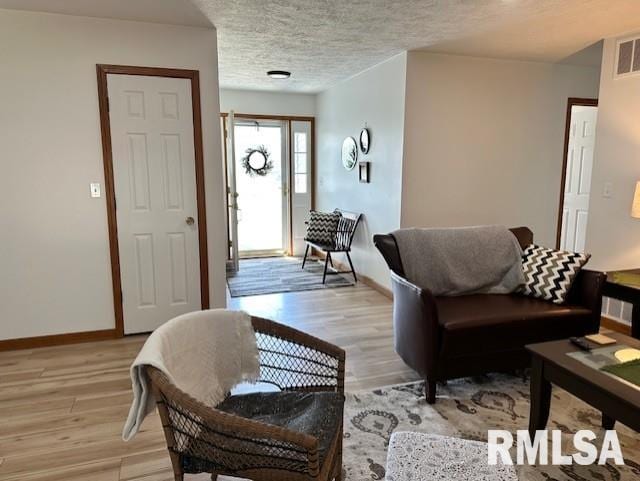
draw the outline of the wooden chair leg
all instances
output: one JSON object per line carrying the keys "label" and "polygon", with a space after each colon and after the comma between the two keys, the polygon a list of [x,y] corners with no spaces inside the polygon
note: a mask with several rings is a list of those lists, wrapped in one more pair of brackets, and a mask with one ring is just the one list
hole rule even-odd
{"label": "wooden chair leg", "polygon": [[341,428],[339,444],[337,448],[337,454],[334,468],[333,477],[334,481],[343,481],[343,463],[342,465],[343,459],[342,453],[343,451],[343,443],[342,439],[343,433]]}
{"label": "wooden chair leg", "polygon": [[328,253],[326,254],[324,267],[323,278],[322,283],[325,284],[326,277],[328,264],[330,259],[330,254]]}
{"label": "wooden chair leg", "polygon": [[[180,455],[179,455],[172,451],[170,451],[169,454],[172,464],[174,475],[174,481],[184,481],[184,474],[182,468],[182,461]],[[168,416],[168,412],[165,404],[158,403],[158,411],[164,411]],[[172,433],[170,439],[174,439]]]}
{"label": "wooden chair leg", "polygon": [[309,249],[309,244],[307,244],[306,247],[304,256],[302,265],[302,269],[304,269],[308,253]]}
{"label": "wooden chair leg", "polygon": [[357,284],[357,278],[356,273],[354,268],[348,251],[346,253],[349,264],[351,268],[352,273],[354,277],[354,280]]}
{"label": "wooden chair leg", "polygon": [[434,404],[436,400],[436,385],[437,387],[436,381],[425,379],[426,400],[428,404]]}

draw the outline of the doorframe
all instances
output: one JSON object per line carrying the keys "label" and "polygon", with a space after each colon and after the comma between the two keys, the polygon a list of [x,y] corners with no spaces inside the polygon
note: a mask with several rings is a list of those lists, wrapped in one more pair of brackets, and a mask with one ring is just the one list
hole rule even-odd
{"label": "doorframe", "polygon": [[198,221],[198,232],[200,263],[200,289],[202,309],[208,309],[210,304],[209,295],[209,286],[206,211],[204,175],[203,138],[201,120],[201,108],[199,78],[199,71],[195,70],[100,64],[96,65],[103,159],[109,240],[116,333],[117,337],[124,337],[124,317],[122,299],[122,290],[117,225],[116,206],[111,135],[109,112],[107,75],[112,74],[190,79],[191,85],[192,113],[193,120],[196,191],[196,198]]}
{"label": "doorframe", "polygon": [[[293,165],[291,125],[294,121],[310,122],[310,167],[311,209],[315,209],[315,161],[316,157],[315,136],[315,116],[278,115],[234,113],[234,118],[261,120],[271,120],[282,121],[287,124],[288,143],[287,147],[289,154],[289,173],[291,174]],[[289,218],[287,221],[289,226],[288,239],[290,255],[293,248],[292,206],[292,180],[290,177],[289,182],[288,206]],[[228,116],[228,112],[221,112],[220,116],[222,120],[223,131],[224,149],[223,165],[225,172],[225,181],[227,187],[228,185],[227,170],[227,155],[226,142],[228,125],[227,120]],[[226,198],[227,226],[227,239],[229,236],[228,231],[229,229],[228,194]]]}
{"label": "doorframe", "polygon": [[556,235],[556,249],[560,248],[562,229],[562,216],[564,204],[566,177],[566,171],[568,160],[568,152],[570,137],[572,106],[585,106],[598,107],[598,98],[583,98],[569,97],[567,103],[565,125],[564,147],[563,154],[560,189]]}

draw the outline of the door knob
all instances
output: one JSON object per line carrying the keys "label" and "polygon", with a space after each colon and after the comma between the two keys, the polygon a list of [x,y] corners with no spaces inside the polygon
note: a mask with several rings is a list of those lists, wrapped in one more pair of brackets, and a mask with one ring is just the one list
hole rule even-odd
{"label": "door knob", "polygon": [[195,222],[194,218],[190,216],[186,218],[186,224],[190,226],[194,224]]}

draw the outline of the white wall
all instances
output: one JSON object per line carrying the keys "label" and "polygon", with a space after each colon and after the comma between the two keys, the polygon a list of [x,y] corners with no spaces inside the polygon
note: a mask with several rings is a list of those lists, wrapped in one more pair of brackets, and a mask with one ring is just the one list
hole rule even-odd
{"label": "white wall", "polygon": [[225,112],[232,110],[238,113],[269,115],[314,116],[316,111],[316,96],[312,94],[305,94],[278,92],[244,90],[230,89],[220,88],[220,111]]}
{"label": "white wall", "polygon": [[[640,76],[614,79],[615,39],[605,40],[600,87],[597,129],[587,235],[586,250],[592,253],[591,266],[603,270],[640,267],[640,220],[631,217],[630,212],[635,184],[640,177]],[[602,196],[605,185],[608,182],[612,184],[612,195],[609,199]]]}
{"label": "white wall", "polygon": [[214,29],[183,27],[47,14],[0,10],[0,106],[0,157],[2,164],[0,179],[0,340],[73,332],[110,329],[115,326],[112,295],[105,198],[89,198],[89,182],[99,182],[104,186],[95,65],[101,63],[196,69],[200,70],[209,243],[211,294],[213,306],[223,306],[225,302],[224,265],[224,230],[218,228],[224,221],[220,144],[216,33]]}
{"label": "white wall", "polygon": [[509,226],[527,225],[533,230],[536,241],[554,247],[555,242],[564,140],[567,97],[598,97],[598,68],[433,54],[424,52],[409,52],[407,62],[406,108],[401,226],[456,226],[499,223]]}
{"label": "white wall", "polygon": [[[403,53],[329,89],[317,96],[317,148],[316,209],[328,211],[336,208],[363,213],[364,217],[354,241],[352,257],[357,271],[371,278],[382,285],[389,286],[389,271],[381,256],[373,246],[372,236],[377,233],[386,233],[400,226],[400,200],[403,144],[403,127],[405,88],[406,54]],[[358,182],[358,168],[347,172],[341,164],[341,146],[345,137],[352,136],[357,139],[366,122],[371,132],[371,151],[366,157],[360,153],[359,160],[369,160],[371,164],[371,183],[366,184]]]}

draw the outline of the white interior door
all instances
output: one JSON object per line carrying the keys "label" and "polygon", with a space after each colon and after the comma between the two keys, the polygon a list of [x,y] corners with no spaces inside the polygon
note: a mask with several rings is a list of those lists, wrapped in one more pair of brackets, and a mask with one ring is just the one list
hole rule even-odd
{"label": "white interior door", "polygon": [[291,196],[291,216],[292,244],[291,248],[293,256],[300,256],[304,255],[306,227],[305,222],[308,219],[312,204],[312,190],[311,167],[312,156],[311,147],[311,121],[291,121],[292,146]]}
{"label": "white interior door", "polygon": [[567,160],[560,246],[561,249],[578,252],[583,252],[585,247],[586,233],[593,163],[597,114],[597,107],[589,106],[572,106]]}
{"label": "white interior door", "polygon": [[195,166],[194,135],[192,112],[191,85],[189,79],[108,74],[108,85],[121,278],[123,301],[124,329],[126,334],[151,331],[178,314],[201,309]]}

